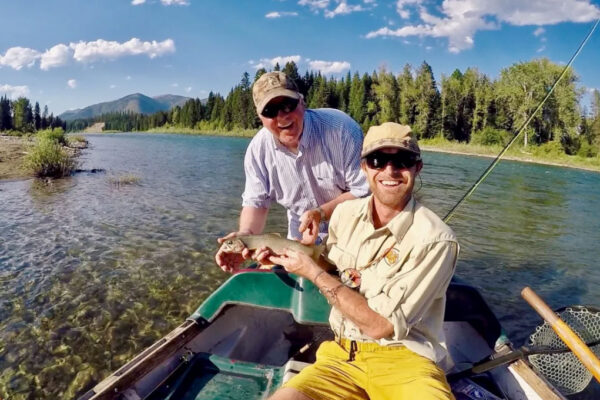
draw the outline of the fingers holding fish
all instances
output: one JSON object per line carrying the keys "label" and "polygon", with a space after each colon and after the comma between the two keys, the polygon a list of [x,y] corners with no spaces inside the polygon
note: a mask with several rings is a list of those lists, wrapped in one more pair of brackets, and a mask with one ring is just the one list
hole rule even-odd
{"label": "fingers holding fish", "polygon": [[272,262],[283,266],[286,271],[292,273],[308,278],[312,277],[322,269],[314,262],[312,258],[302,252],[298,252],[291,249],[283,249],[280,255],[271,255],[268,259]]}
{"label": "fingers holding fish", "polygon": [[302,238],[300,242],[305,245],[310,245],[314,244],[317,239],[319,232],[319,225],[321,221],[321,216],[320,212],[316,209],[305,211],[300,218],[299,232],[302,233]]}

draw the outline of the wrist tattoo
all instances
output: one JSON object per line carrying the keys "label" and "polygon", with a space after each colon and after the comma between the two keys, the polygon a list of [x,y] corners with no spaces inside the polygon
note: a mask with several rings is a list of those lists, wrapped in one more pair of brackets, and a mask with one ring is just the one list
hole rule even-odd
{"label": "wrist tattoo", "polygon": [[329,288],[329,287],[321,289],[320,292],[322,294],[326,297],[327,301],[330,305],[334,305],[338,303],[337,293],[341,288],[345,286],[345,285],[341,283],[339,284],[333,288]]}

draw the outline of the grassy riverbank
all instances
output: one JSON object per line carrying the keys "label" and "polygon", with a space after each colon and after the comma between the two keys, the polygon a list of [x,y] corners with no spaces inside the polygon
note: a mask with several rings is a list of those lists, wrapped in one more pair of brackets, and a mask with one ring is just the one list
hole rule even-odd
{"label": "grassy riverbank", "polygon": [[0,180],[15,179],[25,179],[33,177],[60,176],[68,175],[76,165],[75,159],[81,149],[87,147],[87,141],[81,135],[65,136],[62,130],[46,131],[21,136],[8,136],[0,135]]}

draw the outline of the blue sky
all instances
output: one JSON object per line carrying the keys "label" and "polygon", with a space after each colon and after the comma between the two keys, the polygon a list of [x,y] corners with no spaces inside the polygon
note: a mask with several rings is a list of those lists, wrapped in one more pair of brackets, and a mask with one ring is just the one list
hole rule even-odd
{"label": "blue sky", "polygon": [[[152,96],[171,94],[205,98],[211,90],[226,95],[246,70],[252,77],[258,67],[272,68],[275,61],[295,60],[302,74],[307,68],[340,78],[348,72],[371,72],[383,66],[389,71],[399,73],[407,62],[416,67],[427,60],[438,79],[458,68],[476,67],[494,79],[502,69],[514,63],[544,56],[557,63],[566,63],[600,14],[600,0],[240,0],[0,0],[0,93],[13,98],[23,95],[58,114],[64,111],[118,98],[137,92]],[[600,90],[600,31],[597,31],[574,65],[582,87]]]}

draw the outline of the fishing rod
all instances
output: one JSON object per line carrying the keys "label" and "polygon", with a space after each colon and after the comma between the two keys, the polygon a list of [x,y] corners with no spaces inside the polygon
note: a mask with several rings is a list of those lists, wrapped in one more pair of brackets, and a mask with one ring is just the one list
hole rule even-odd
{"label": "fishing rod", "polygon": [[517,131],[517,132],[512,139],[502,150],[471,187],[451,209],[443,219],[443,221],[447,223],[449,222],[460,205],[473,194],[480,184],[483,182],[496,166],[504,155],[512,145],[520,136],[525,129],[529,124],[537,112],[540,110],[551,95],[558,84],[562,79],[594,32],[600,22],[600,17],[592,27],[588,34],[581,43],[567,64],[563,69],[561,73],[543,99],[539,103],[535,110],[530,115]]}

